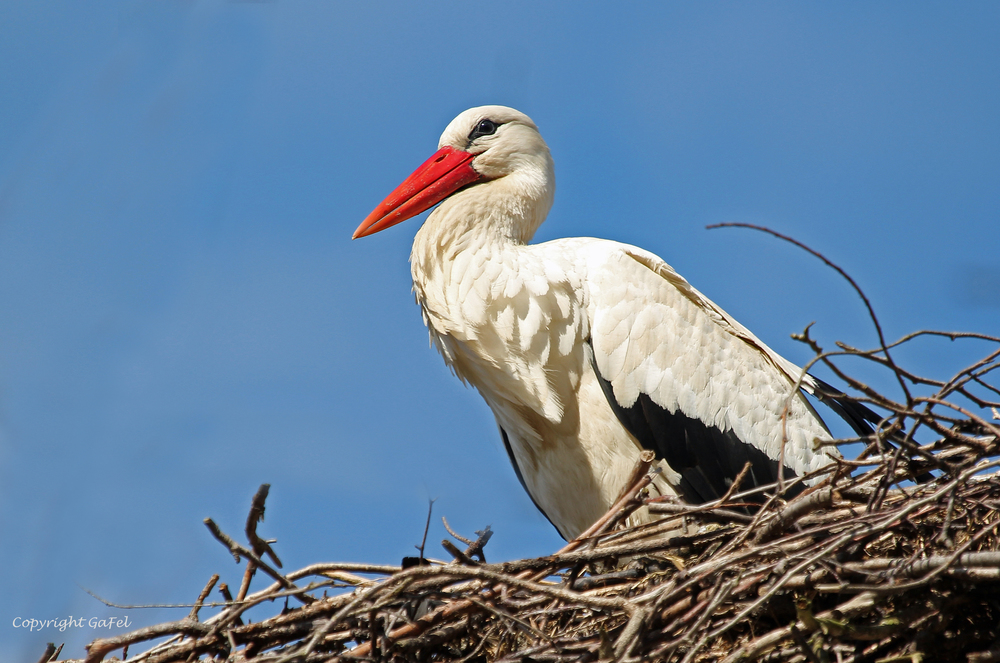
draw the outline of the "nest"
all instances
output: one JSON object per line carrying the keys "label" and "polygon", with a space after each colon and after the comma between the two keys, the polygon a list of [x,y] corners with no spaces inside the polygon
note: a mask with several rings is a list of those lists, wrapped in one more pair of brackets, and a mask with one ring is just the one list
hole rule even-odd
{"label": "nest", "polygon": [[[989,374],[1000,365],[1000,337],[921,331],[890,344],[866,351],[840,344],[835,352],[823,352],[805,330],[799,337],[858,395],[854,399],[888,413],[876,433],[852,441],[860,451],[808,477],[811,485],[792,500],[781,497],[795,482],[768,487],[762,508],[748,511],[750,493],[734,489],[720,501],[696,506],[646,497],[650,456],[644,457],[618,503],[595,526],[552,556],[489,564],[483,551],[491,533],[487,527],[475,541],[462,538],[467,549],[443,542],[454,560],[444,564],[417,557],[400,567],[325,562],[284,574],[272,548],[255,533],[268,490],[264,485],[254,499],[246,529],[248,545],[239,544],[206,519],[210,531],[247,569],[235,598],[223,585],[224,603],[206,603],[219,577],[212,577],[185,618],[90,643],[86,662],[97,663],[118,650],[127,661],[393,661],[761,661],[1000,661],[1000,460],[1000,398]],[[899,346],[935,338],[978,339],[991,347],[983,358],[944,381],[919,377],[897,366],[892,356]],[[839,367],[844,354],[870,361],[889,371],[903,396],[891,399],[848,375]],[[639,527],[621,527],[635,509],[646,507],[664,518]],[[273,604],[275,615],[254,624],[241,619],[250,607]],[[269,586],[250,593],[254,575],[271,579]],[[137,655],[128,651],[155,639],[161,643]]]}

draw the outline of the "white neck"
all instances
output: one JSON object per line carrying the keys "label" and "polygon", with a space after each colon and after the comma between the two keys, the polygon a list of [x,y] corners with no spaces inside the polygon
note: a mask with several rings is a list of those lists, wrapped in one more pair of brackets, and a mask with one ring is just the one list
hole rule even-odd
{"label": "white neck", "polygon": [[419,291],[422,287],[442,278],[449,281],[462,278],[461,274],[454,273],[452,267],[462,252],[487,250],[492,253],[527,243],[544,220],[552,204],[554,193],[554,173],[551,159],[546,149],[541,158],[523,162],[517,170],[503,177],[474,185],[449,197],[430,215],[415,236],[411,255],[412,271],[415,287]]}

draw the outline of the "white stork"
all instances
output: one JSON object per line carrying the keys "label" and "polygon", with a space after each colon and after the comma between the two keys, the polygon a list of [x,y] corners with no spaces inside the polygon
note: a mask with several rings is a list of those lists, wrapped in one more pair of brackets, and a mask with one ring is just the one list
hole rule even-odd
{"label": "white stork", "polygon": [[[555,190],[554,165],[548,148],[531,119],[510,107],[486,106],[463,111],[444,129],[437,152],[398,187],[356,229],[354,239],[376,233],[441,203],[417,232],[410,257],[415,296],[434,344],[459,378],[477,389],[493,412],[515,473],[537,506],[566,539],[573,538],[606,512],[621,490],[643,447],[655,451],[661,471],[652,489],[697,503],[721,497],[748,460],[753,468],[742,487],[776,482],[783,435],[785,476],[804,474],[832,461],[814,442],[830,440],[830,433],[803,394],[794,389],[802,370],[776,353],[688,283],[660,258],[634,246],[593,238],[567,238],[534,245],[528,244],[552,205]],[[830,404],[861,433],[866,433],[870,412],[847,410],[836,400]],[[806,374],[802,387],[824,399],[819,382]],[[783,434],[782,412],[788,404]]]}

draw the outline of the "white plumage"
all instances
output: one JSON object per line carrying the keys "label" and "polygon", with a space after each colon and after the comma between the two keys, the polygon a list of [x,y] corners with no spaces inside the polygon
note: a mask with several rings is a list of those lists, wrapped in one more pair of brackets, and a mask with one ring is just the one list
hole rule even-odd
{"label": "white plumage", "polygon": [[[795,385],[802,371],[770,349],[690,285],[659,257],[635,247],[606,240],[577,238],[527,245],[551,206],[555,187],[553,161],[532,120],[507,107],[487,106],[462,112],[443,132],[438,151],[377,208],[355,232],[355,238],[382,230],[441,202],[416,234],[411,257],[414,291],[433,342],[459,378],[477,388],[493,412],[517,475],[535,502],[565,538],[573,538],[603,514],[618,495],[643,446],[656,451],[662,471],[652,490],[700,502],[720,495],[748,459],[755,466],[747,485],[774,481],[783,438],[782,417],[786,409],[785,473],[803,474],[831,461],[814,443],[831,438],[821,420]],[[847,413],[852,425],[864,423],[865,413]],[[805,375],[803,387],[814,392],[819,383]]]}

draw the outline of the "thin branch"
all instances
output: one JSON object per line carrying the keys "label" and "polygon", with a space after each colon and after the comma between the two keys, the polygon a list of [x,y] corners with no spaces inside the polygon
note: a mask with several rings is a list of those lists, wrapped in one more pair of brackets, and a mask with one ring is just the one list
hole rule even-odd
{"label": "thin branch", "polygon": [[[752,229],[766,233],[790,243],[804,250],[822,261],[841,275],[851,286],[863,301],[879,338],[881,351],[894,371],[898,371],[896,364],[892,359],[879,321],[869,300],[861,288],[847,272],[831,261],[822,254],[799,241],[766,227],[753,224],[741,223],[721,223],[707,226],[708,229],[727,227],[736,227]],[[897,373],[898,382],[909,403],[912,397],[903,379]]]}

